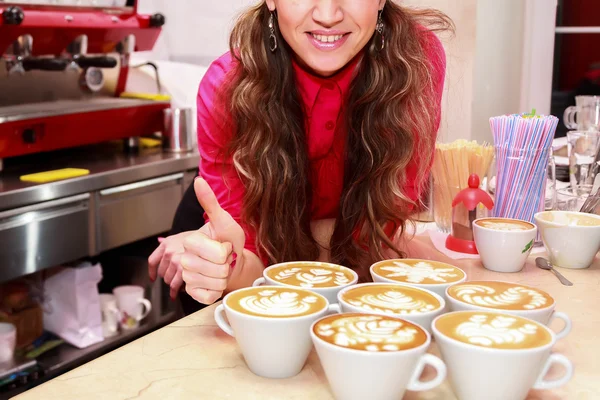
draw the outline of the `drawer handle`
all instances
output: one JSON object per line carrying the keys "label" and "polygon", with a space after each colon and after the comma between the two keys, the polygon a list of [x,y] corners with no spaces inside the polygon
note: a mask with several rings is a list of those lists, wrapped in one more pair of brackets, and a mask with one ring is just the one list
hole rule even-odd
{"label": "drawer handle", "polygon": [[182,173],[173,174],[161,177],[133,183],[102,190],[100,192],[100,196],[106,196],[114,194],[122,193],[126,192],[167,182],[174,181],[178,180],[183,178],[184,174]]}
{"label": "drawer handle", "polygon": [[0,213],[0,231],[14,228],[34,222],[39,222],[46,219],[55,218],[84,210],[88,207],[85,201],[89,200],[90,194],[84,194],[34,205],[11,210]]}

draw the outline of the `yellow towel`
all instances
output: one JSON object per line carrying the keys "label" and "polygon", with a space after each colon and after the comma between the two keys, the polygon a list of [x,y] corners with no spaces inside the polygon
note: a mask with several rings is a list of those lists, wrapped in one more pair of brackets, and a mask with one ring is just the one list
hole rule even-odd
{"label": "yellow towel", "polygon": [[172,96],[159,94],[137,93],[123,92],[120,96],[122,98],[141,99],[145,100],[162,101],[170,101]]}
{"label": "yellow towel", "polygon": [[66,169],[61,169],[31,174],[21,176],[20,180],[25,182],[40,183],[44,183],[67,179],[73,178],[81,176],[87,175],[91,172],[87,169],[71,168],[64,168]]}

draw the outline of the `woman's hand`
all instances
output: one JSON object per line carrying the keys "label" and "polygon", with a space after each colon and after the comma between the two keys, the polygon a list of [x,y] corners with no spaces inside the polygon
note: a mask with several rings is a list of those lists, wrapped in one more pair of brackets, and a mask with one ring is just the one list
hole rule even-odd
{"label": "woman's hand", "polygon": [[184,252],[180,257],[180,262],[183,269],[182,276],[188,294],[200,303],[211,304],[220,299],[228,286],[231,274],[231,263],[236,255],[236,270],[242,270],[245,262],[243,250],[245,243],[245,234],[242,228],[231,216],[228,212],[222,209],[214,193],[206,181],[201,178],[197,178],[194,183],[194,189],[198,200],[208,217],[210,221],[199,230],[185,236],[183,243]]}
{"label": "woman's hand", "polygon": [[174,300],[177,296],[183,283],[182,276],[182,268],[180,262],[181,255],[186,251],[183,245],[183,239],[196,231],[189,231],[170,236],[166,238],[159,238],[159,245],[155,251],[149,256],[148,261],[149,276],[152,281],[156,280],[157,276],[164,279],[165,283],[170,286],[170,297]]}

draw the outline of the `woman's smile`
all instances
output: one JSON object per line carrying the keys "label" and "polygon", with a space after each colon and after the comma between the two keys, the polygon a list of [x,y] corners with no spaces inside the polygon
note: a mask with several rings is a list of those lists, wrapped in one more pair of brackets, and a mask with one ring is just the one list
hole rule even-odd
{"label": "woman's smile", "polygon": [[311,44],[317,49],[321,51],[333,51],[338,49],[344,45],[351,34],[350,32],[330,31],[317,30],[313,31],[307,32],[307,37]]}

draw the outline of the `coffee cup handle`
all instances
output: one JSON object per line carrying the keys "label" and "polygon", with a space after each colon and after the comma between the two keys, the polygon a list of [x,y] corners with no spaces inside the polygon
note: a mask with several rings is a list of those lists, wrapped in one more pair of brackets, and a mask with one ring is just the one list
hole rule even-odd
{"label": "coffee cup handle", "polygon": [[142,298],[143,299],[139,299],[139,303],[141,303],[144,307],[145,309],[143,313],[137,320],[138,322],[142,320],[147,317],[150,312],[152,308],[152,305],[149,300]]}
{"label": "coffee cup handle", "polygon": [[[430,390],[440,385],[445,380],[447,373],[447,369],[445,363],[437,357],[426,353],[421,358],[413,374],[407,389],[413,391],[423,391]],[[424,369],[427,364],[433,367],[437,371],[436,377],[429,381],[423,382],[419,379]]]}
{"label": "coffee cup handle", "polygon": [[564,322],[564,326],[562,330],[558,332],[554,333],[556,334],[557,341],[558,340],[565,338],[570,332],[572,327],[572,324],[570,319],[567,314],[566,314],[562,312],[558,312],[554,311],[552,315],[549,322],[548,323],[549,326],[553,320],[557,318],[563,320]]}
{"label": "coffee cup handle", "polygon": [[215,309],[214,316],[215,321],[221,330],[222,330],[229,335],[233,337],[235,337],[234,332],[230,325],[226,320],[224,316],[225,314],[225,309],[223,305],[221,304]]}
{"label": "coffee cup handle", "polygon": [[335,314],[339,314],[341,313],[341,309],[339,305],[340,304],[331,304],[328,306],[328,310],[327,314],[330,315]]}
{"label": "coffee cup handle", "polygon": [[[560,387],[564,385],[572,378],[573,372],[573,366],[570,360],[564,356],[560,354],[551,354],[546,363],[534,386],[534,389],[543,390],[554,389]],[[561,377],[557,379],[547,381],[544,378],[550,368],[554,363],[559,364],[563,366],[565,370],[565,374]]]}
{"label": "coffee cup handle", "polygon": [[252,285],[254,287],[263,285],[267,282],[266,281],[264,277],[260,277],[255,280]]}

